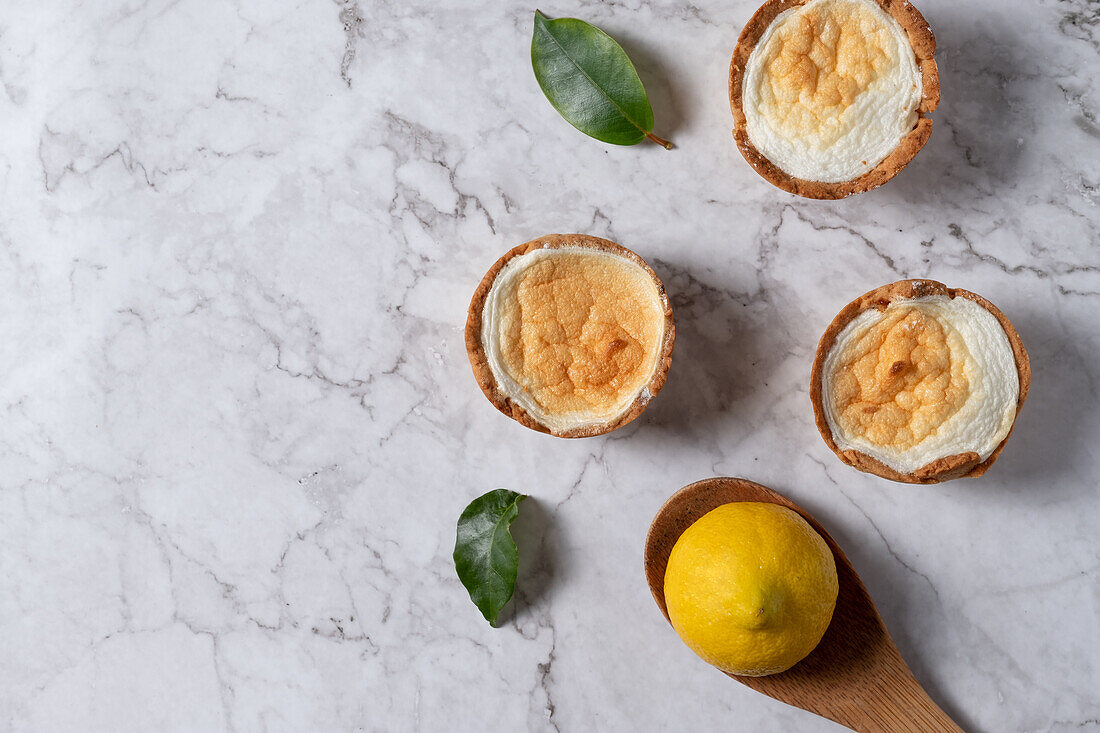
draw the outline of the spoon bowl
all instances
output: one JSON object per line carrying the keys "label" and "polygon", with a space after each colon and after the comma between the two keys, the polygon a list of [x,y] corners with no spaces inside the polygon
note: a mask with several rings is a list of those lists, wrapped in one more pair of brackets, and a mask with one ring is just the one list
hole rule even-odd
{"label": "spoon bowl", "polygon": [[668,556],[682,533],[700,517],[723,504],[744,501],[776,503],[798,513],[826,542],[834,555],[840,590],[832,620],[821,642],[808,656],[783,673],[759,677],[728,675],[739,682],[780,701],[815,713],[862,733],[961,733],[961,729],[927,696],[900,655],[863,583],[838,545],[810,514],[782,495],[758,484],[739,478],[711,478],[688,485],[669,498],[655,516],[646,539],[644,562],[650,590],[661,612],[669,619],[663,589]]}

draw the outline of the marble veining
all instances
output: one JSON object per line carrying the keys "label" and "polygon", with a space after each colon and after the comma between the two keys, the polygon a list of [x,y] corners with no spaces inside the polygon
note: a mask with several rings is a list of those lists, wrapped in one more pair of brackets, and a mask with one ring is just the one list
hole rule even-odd
{"label": "marble veining", "polygon": [[[937,35],[943,94],[928,147],[886,187],[836,203],[797,199],[760,180],[735,151],[725,90],[729,55],[757,0],[563,2],[542,11],[587,18],[619,39],[635,61],[655,107],[656,132],[677,146],[605,147],[570,128],[541,96],[528,62],[532,7],[512,2],[65,0],[9,4],[0,20],[0,103],[7,128],[0,144],[0,360],[5,376],[0,393],[0,729],[16,731],[633,730],[836,731],[839,727],[756,694],[707,667],[678,642],[650,599],[641,566],[642,539],[656,508],[679,486],[710,475],[742,475],[781,490],[811,510],[847,550],[920,682],[968,731],[1100,731],[1100,419],[1100,230],[1100,161],[1097,84],[1100,14],[1095,0],[919,2]],[[855,295],[900,277],[930,277],[986,295],[1013,319],[1032,355],[1033,387],[1006,452],[985,478],[925,487],[899,486],[842,466],[814,430],[806,383],[817,338],[836,312]],[[475,387],[461,337],[469,297],[485,270],[506,249],[544,233],[573,231],[611,238],[637,251],[658,270],[676,310],[677,346],[667,386],[638,421],[605,437],[566,442],[526,430],[495,411]],[[501,485],[531,494],[514,529],[521,551],[521,585],[500,629],[487,628],[453,574],[454,519],[471,497]]]}

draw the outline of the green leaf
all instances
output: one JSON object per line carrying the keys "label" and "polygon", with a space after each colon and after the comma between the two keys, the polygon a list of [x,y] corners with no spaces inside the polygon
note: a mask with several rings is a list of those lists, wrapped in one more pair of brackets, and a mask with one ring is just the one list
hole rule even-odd
{"label": "green leaf", "polygon": [[509,532],[510,525],[518,515],[518,504],[527,496],[505,489],[496,489],[477,498],[467,506],[458,520],[456,544],[453,556],[458,577],[470,594],[471,599],[491,625],[495,627],[500,612],[514,592],[518,566],[518,550]]}
{"label": "green leaf", "polygon": [[537,81],[550,102],[565,119],[582,132],[604,142],[620,145],[634,145],[647,138],[669,149],[672,145],[652,134],[654,120],[651,106],[640,78],[625,51],[607,34],[582,20],[571,18],[549,19],[536,9],[531,50],[532,64]]}

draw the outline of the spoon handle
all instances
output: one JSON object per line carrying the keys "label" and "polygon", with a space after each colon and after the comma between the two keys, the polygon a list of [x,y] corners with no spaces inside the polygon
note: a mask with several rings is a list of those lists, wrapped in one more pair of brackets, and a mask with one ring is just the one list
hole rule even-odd
{"label": "spoon handle", "polygon": [[962,729],[931,699],[915,679],[906,673],[900,680],[892,674],[881,680],[877,694],[849,718],[846,724],[858,733],[963,733]]}

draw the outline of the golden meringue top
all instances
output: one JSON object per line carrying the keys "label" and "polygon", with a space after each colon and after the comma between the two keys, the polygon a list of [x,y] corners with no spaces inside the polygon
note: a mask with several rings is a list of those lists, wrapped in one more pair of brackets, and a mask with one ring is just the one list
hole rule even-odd
{"label": "golden meringue top", "polygon": [[760,38],[748,60],[742,94],[749,138],[758,150],[788,175],[808,180],[835,182],[855,179],[880,163],[915,125],[923,85],[914,52],[901,25],[872,0],[813,0],[779,14]]}
{"label": "golden meringue top", "polygon": [[868,309],[851,321],[838,335],[824,362],[822,394],[826,417],[835,441],[842,450],[856,448],[900,472],[912,472],[936,459],[974,451],[984,460],[1009,433],[1015,417],[1020,384],[1012,350],[1002,326],[989,311],[969,299],[939,295],[894,301],[883,310]]}
{"label": "golden meringue top", "polygon": [[646,388],[657,367],[665,331],[664,303],[651,274],[637,263],[621,255],[584,247],[542,248],[511,259],[496,277],[484,303],[482,339],[488,362],[501,390],[554,433],[609,421],[623,414],[640,394],[647,399]]}

